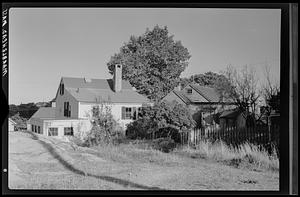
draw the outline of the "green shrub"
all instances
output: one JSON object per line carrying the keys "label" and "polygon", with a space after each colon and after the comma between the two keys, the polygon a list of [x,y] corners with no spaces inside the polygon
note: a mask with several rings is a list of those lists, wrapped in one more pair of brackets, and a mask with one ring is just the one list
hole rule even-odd
{"label": "green shrub", "polygon": [[159,138],[169,138],[173,139],[175,143],[181,143],[181,138],[179,130],[171,127],[167,127],[159,129],[156,133],[156,137]]}
{"label": "green shrub", "polygon": [[92,120],[91,118],[92,127],[91,131],[88,133],[84,140],[83,146],[84,145],[89,147],[92,146],[96,146],[100,144],[114,144],[118,143],[124,139],[124,135],[122,129],[115,119],[114,119],[112,114],[111,111],[111,107],[110,103],[106,102],[100,102],[99,105],[95,105],[92,110]]}
{"label": "green shrub", "polygon": [[131,123],[127,126],[127,130],[126,135],[131,139],[151,139],[165,137],[169,137],[175,140],[176,143],[180,141],[179,131],[186,131],[192,128],[195,124],[194,120],[189,110],[184,105],[180,104],[175,101],[171,102],[162,101],[164,102],[157,103],[153,106],[144,107],[139,113],[139,119]]}
{"label": "green shrub", "polygon": [[151,135],[150,135],[153,129],[156,129],[157,127],[154,122],[149,119],[143,118],[144,119],[139,119],[131,123],[127,126],[126,137],[130,139],[149,139]]}

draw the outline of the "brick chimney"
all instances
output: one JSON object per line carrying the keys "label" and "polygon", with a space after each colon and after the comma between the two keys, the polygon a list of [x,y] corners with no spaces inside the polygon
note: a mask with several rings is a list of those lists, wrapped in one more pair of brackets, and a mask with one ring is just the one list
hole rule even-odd
{"label": "brick chimney", "polygon": [[113,83],[114,91],[117,92],[121,91],[122,89],[122,65],[120,64],[116,64],[114,68],[114,72]]}

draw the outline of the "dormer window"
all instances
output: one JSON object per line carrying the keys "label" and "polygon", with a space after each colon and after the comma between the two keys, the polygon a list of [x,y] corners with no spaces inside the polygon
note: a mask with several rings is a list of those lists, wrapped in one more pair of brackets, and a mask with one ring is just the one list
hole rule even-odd
{"label": "dormer window", "polygon": [[60,95],[63,95],[64,93],[64,84],[60,84],[60,89],[59,87],[60,91]]}
{"label": "dormer window", "polygon": [[192,94],[192,89],[191,88],[187,88],[186,90],[187,94]]}

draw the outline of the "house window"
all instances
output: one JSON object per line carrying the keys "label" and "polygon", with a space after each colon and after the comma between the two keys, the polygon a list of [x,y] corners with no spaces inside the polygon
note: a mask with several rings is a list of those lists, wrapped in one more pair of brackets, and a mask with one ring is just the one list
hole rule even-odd
{"label": "house window", "polygon": [[34,129],[35,134],[37,131],[37,126],[35,124]]}
{"label": "house window", "polygon": [[38,127],[38,133],[40,134],[41,133],[41,129],[39,125]]}
{"label": "house window", "polygon": [[138,115],[138,112],[136,107],[122,107],[122,118],[123,120],[127,119],[131,119],[136,120]]}
{"label": "house window", "polygon": [[48,136],[58,136],[58,128],[50,127],[48,130]]}
{"label": "house window", "polygon": [[64,135],[74,136],[73,135],[73,127],[64,127]]}
{"label": "house window", "polygon": [[35,132],[34,131],[34,125],[31,125],[31,131]]}
{"label": "house window", "polygon": [[132,113],[131,115],[132,111],[132,108],[130,108],[126,107],[125,110],[125,119],[131,119]]}
{"label": "house window", "polygon": [[63,95],[64,93],[64,84],[60,84],[60,89],[59,87],[60,91],[60,95]]}
{"label": "house window", "polygon": [[187,94],[192,94],[192,89],[191,88],[187,88],[186,90]]}
{"label": "house window", "polygon": [[141,110],[142,112],[142,107],[138,107],[137,112],[137,118],[138,118],[142,117]]}
{"label": "house window", "polygon": [[71,115],[71,105],[70,107],[69,102],[64,102],[64,116],[66,117],[70,117]]}

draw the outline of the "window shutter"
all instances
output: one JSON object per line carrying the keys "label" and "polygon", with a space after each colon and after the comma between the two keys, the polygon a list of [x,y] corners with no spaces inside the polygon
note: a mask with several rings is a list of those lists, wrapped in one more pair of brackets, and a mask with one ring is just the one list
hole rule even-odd
{"label": "window shutter", "polygon": [[132,112],[132,116],[133,120],[136,120],[137,118],[137,108],[135,107],[131,108],[133,109]]}
{"label": "window shutter", "polygon": [[122,107],[121,118],[122,119],[124,120],[125,118],[125,107]]}
{"label": "window shutter", "polygon": [[64,102],[64,108],[63,113],[65,117],[66,115],[66,102]]}

